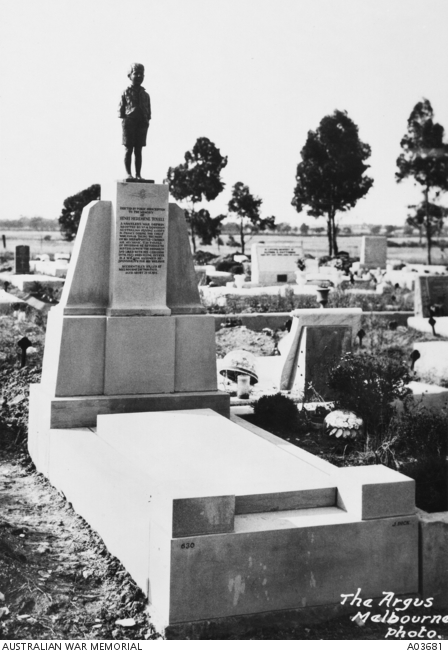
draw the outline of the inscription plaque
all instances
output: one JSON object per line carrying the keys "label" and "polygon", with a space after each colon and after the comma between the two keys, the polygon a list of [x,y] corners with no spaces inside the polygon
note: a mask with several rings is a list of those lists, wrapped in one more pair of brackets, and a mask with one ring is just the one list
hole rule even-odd
{"label": "inscription plaque", "polygon": [[168,186],[145,183],[132,183],[118,182],[111,264],[111,298],[109,315],[171,315],[166,303],[167,249],[168,229]]}

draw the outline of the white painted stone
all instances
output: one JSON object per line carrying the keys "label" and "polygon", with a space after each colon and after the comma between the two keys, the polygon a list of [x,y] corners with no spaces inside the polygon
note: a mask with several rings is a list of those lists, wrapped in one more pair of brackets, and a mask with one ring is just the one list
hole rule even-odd
{"label": "white painted stone", "polygon": [[[432,334],[433,332],[432,328],[428,321],[427,317],[414,316],[407,319],[408,326],[420,332]],[[437,335],[439,336],[448,337],[448,316],[435,317],[436,323],[434,327]]]}
{"label": "white painted stone", "polygon": [[110,282],[110,297],[109,316],[155,315],[170,315],[171,312],[167,305],[167,256],[168,234],[168,186],[145,183],[135,183],[117,182],[117,195],[113,225]]}
{"label": "white painted stone", "polygon": [[297,269],[297,260],[303,256],[303,250],[301,245],[297,245],[293,243],[286,244],[277,242],[270,244],[254,244],[251,248],[251,273],[253,282],[261,284],[271,284],[279,282],[290,283],[295,281],[295,273]]}
{"label": "white painted stone", "polygon": [[409,387],[412,391],[415,402],[421,402],[425,407],[432,409],[443,409],[448,403],[448,388],[440,386],[439,385],[413,381],[408,384]]}
{"label": "white painted stone", "polygon": [[432,375],[435,380],[439,378],[444,378],[448,379],[448,342],[444,341],[430,341],[426,342],[415,342],[412,348],[420,353],[420,357],[415,363],[414,370],[421,375]]}
{"label": "white painted stone", "polygon": [[362,267],[374,268],[378,267],[382,268],[386,268],[387,252],[387,238],[384,236],[363,236],[361,243],[360,263]]}

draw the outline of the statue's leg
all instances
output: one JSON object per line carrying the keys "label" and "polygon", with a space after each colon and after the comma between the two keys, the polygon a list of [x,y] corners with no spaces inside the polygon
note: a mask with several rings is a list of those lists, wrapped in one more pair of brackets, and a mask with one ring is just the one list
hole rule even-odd
{"label": "statue's leg", "polygon": [[139,147],[137,146],[134,148],[135,152],[135,160],[136,176],[137,178],[141,178],[142,157],[142,148],[141,146]]}
{"label": "statue's leg", "polygon": [[125,147],[125,160],[124,158],[125,167],[128,177],[132,177],[131,166],[132,158],[132,154],[133,148],[131,147]]}

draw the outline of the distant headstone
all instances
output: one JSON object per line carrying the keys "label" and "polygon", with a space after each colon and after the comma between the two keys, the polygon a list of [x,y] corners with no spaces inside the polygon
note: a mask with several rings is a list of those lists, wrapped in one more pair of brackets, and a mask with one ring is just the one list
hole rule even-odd
{"label": "distant headstone", "polygon": [[387,252],[387,238],[384,236],[363,236],[361,244],[360,262],[362,266],[369,268],[386,268]]}
{"label": "distant headstone", "polygon": [[258,243],[253,245],[251,249],[252,275],[252,282],[260,284],[291,283],[295,283],[295,274],[297,270],[297,260],[304,255],[301,245],[275,243],[271,245]]}
{"label": "distant headstone", "polygon": [[15,265],[14,270],[15,274],[28,274],[30,271],[30,264],[29,266],[30,258],[30,247],[27,245],[18,245],[15,249]]}
{"label": "distant headstone", "polygon": [[320,396],[325,400],[331,400],[331,390],[328,384],[328,370],[339,362],[342,356],[351,350],[352,328],[347,325],[320,325],[313,327],[308,327],[306,331],[305,374],[305,401],[313,401]]}
{"label": "distant headstone", "polygon": [[416,277],[414,309],[415,316],[421,317],[440,316],[448,316],[448,277],[439,275],[436,276],[426,275]]}
{"label": "distant headstone", "polygon": [[290,390],[294,388],[305,393],[305,401],[311,401],[315,395],[319,395],[326,401],[334,400],[328,385],[328,372],[332,365],[336,364],[345,353],[351,351],[354,340],[361,327],[362,309],[300,309],[292,312],[293,321],[290,335],[291,337],[289,351],[286,355],[280,385],[281,390]]}

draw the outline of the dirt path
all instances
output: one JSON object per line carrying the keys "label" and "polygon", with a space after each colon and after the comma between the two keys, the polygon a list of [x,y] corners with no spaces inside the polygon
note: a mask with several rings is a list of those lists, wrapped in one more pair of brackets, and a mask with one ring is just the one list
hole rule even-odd
{"label": "dirt path", "polygon": [[[24,467],[24,456],[4,455],[0,464],[0,639],[154,639],[158,637],[150,625],[144,596],[118,561],[109,554],[102,541],[72,509],[69,503],[39,474],[32,471],[32,466]],[[116,625],[118,619],[126,619],[131,626]]]}

